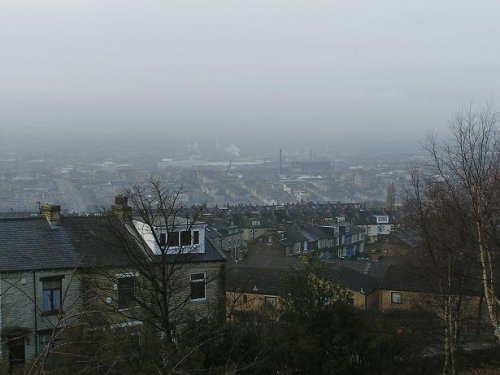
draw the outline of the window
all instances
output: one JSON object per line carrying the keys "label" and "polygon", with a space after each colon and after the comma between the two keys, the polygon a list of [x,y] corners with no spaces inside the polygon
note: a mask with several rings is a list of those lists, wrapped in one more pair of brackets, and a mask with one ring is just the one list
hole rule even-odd
{"label": "window", "polygon": [[276,297],[273,297],[265,296],[265,307],[271,308],[275,308],[276,306]]}
{"label": "window", "polygon": [[202,300],[206,299],[205,282],[205,273],[195,273],[190,275],[190,295],[191,301]]}
{"label": "window", "polygon": [[193,244],[199,244],[199,231],[193,231]]}
{"label": "window", "polygon": [[166,244],[166,233],[160,233],[159,238],[159,243],[160,241],[159,245],[162,247],[164,247]]}
{"label": "window", "polygon": [[136,304],[134,299],[135,295],[136,281],[136,277],[132,276],[128,276],[126,277],[122,277],[118,278],[117,282],[118,298],[118,309],[125,309],[133,307]]}
{"label": "window", "polygon": [[391,303],[396,304],[401,304],[402,302],[402,297],[400,292],[391,292]]}
{"label": "window", "polygon": [[182,231],[181,234],[181,246],[190,246],[191,244],[191,231]]}
{"label": "window", "polygon": [[245,305],[248,301],[248,297],[245,293],[243,296],[243,302]]}
{"label": "window", "polygon": [[168,235],[168,246],[179,246],[179,232],[169,232]]}
{"label": "window", "polygon": [[64,277],[56,276],[58,277],[41,278],[42,284],[42,308],[43,312],[48,313],[56,313],[60,310],[61,306],[61,302],[62,278]]}

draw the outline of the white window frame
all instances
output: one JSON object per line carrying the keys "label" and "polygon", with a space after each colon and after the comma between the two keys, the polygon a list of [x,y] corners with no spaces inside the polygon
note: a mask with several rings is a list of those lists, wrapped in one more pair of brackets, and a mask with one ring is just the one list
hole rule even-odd
{"label": "white window frame", "polygon": [[278,301],[276,296],[267,295],[265,296],[264,297],[264,305],[266,308],[275,309],[277,308],[277,305]]}
{"label": "white window frame", "polygon": [[[402,304],[402,293],[398,291],[391,291],[391,304]],[[394,296],[399,296],[399,301],[395,300]]]}
{"label": "white window frame", "polygon": [[[135,279],[134,284],[134,294],[136,293],[135,289],[137,284],[137,280],[139,276],[139,272],[123,272],[125,273],[120,273],[115,275],[116,279],[133,278]],[[118,311],[122,311],[129,310],[134,307],[135,307],[135,303],[134,306],[120,308],[119,305],[119,291],[118,282],[114,283],[113,288],[117,293],[116,298],[116,304]]]}

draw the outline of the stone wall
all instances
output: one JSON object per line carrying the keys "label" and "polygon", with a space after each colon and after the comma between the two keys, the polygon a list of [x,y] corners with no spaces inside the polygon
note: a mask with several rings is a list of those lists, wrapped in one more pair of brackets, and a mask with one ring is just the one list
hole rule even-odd
{"label": "stone wall", "polygon": [[[0,354],[3,360],[8,360],[8,346],[6,342],[9,337],[24,337],[26,361],[36,357],[42,348],[39,342],[39,334],[79,323],[81,306],[80,293],[80,279],[74,275],[73,270],[67,270],[36,271],[5,273],[0,275],[1,322],[2,342]],[[62,311],[43,311],[42,288],[43,280],[48,277],[61,278],[61,301]]]}

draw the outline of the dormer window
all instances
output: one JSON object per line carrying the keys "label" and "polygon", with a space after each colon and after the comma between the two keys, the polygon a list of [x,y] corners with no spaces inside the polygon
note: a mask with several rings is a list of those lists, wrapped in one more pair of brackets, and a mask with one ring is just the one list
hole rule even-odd
{"label": "dormer window", "polygon": [[179,246],[179,232],[168,232],[167,238],[169,247],[175,247]]}
{"label": "dormer window", "polygon": [[[151,249],[156,254],[161,254],[165,253],[169,254],[188,253],[205,253],[205,228],[204,223],[195,224],[191,227],[185,224],[177,225],[169,227],[160,226],[150,229],[148,226],[139,221],[134,221],[134,224],[141,235]],[[153,229],[157,235],[152,234],[151,229]]]}
{"label": "dormer window", "polygon": [[180,239],[181,237],[181,246],[190,246],[191,244],[191,231],[182,231],[181,234]]}

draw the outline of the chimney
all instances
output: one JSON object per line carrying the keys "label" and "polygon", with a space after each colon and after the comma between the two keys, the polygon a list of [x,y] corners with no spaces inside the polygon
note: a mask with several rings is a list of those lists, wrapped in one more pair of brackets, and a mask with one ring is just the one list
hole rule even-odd
{"label": "chimney", "polygon": [[59,225],[60,217],[60,213],[61,209],[60,205],[55,205],[47,203],[45,203],[40,207],[40,211],[41,215],[45,217],[48,221],[50,224],[52,228],[58,227]]}
{"label": "chimney", "polygon": [[131,207],[128,206],[128,197],[124,195],[119,195],[115,196],[115,204],[110,207],[112,211],[118,218],[123,219],[130,219],[132,216],[132,211]]}

